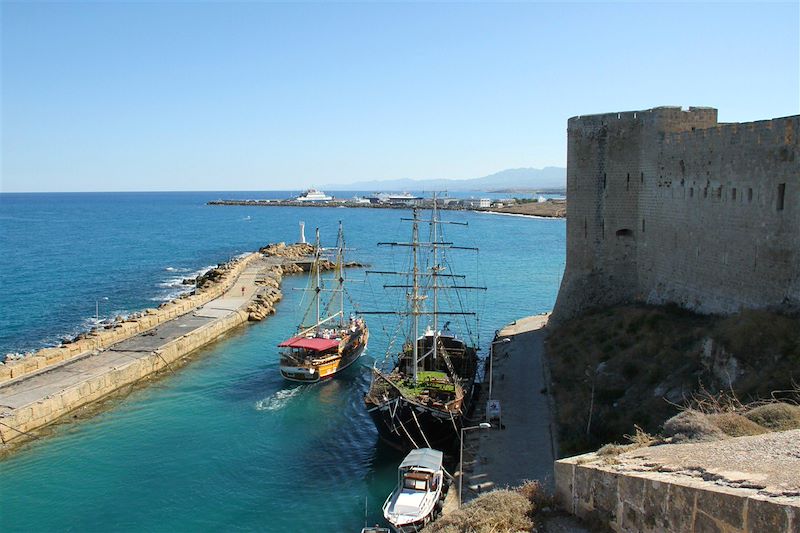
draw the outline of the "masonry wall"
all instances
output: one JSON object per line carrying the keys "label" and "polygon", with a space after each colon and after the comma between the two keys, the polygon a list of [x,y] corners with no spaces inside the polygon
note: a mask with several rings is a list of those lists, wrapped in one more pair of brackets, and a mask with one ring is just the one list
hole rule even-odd
{"label": "masonry wall", "polygon": [[800,530],[800,503],[797,498],[764,496],[751,489],[736,489],[717,485],[689,477],[677,477],[668,473],[652,472],[618,472],[602,465],[581,463],[587,457],[597,458],[594,454],[555,461],[556,500],[559,506],[590,524],[598,524],[618,533],[652,533],[670,531],[693,533],[717,532],[724,533],[793,533]]}
{"label": "masonry wall", "polygon": [[0,427],[0,443],[5,444],[16,441],[26,440],[29,433],[52,423],[79,408],[90,404],[165,368],[181,364],[181,358],[219,338],[230,330],[248,321],[248,314],[241,309],[229,315],[213,321],[184,336],[167,343],[146,357],[133,360],[108,372],[88,377],[83,381],[63,390],[58,393],[11,412],[3,418],[3,423]]}
{"label": "masonry wall", "polygon": [[731,313],[743,308],[800,308],[800,153],[797,136],[800,129],[800,115],[743,124],[718,124],[716,109],[663,107],[642,111],[575,117],[568,122],[567,215],[567,266],[554,312],[555,323],[580,314],[589,308],[626,302],[673,303],[704,313]]}

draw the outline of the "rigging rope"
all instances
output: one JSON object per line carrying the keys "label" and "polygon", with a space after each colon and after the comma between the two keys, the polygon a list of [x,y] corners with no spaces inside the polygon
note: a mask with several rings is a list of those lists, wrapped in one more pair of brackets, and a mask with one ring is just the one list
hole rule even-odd
{"label": "rigging rope", "polygon": [[424,433],[418,420],[414,409],[415,408],[411,407],[411,412],[415,422],[428,448],[432,448],[425,434]]}
{"label": "rigging rope", "polygon": [[400,425],[406,434],[406,435],[416,449],[419,449],[419,447],[411,436],[407,429],[405,427],[402,421],[399,417],[397,417],[397,421],[401,424]]}

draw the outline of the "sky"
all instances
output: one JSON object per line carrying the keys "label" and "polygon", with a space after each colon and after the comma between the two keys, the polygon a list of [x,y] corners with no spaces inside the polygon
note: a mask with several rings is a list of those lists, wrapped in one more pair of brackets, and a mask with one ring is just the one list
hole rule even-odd
{"label": "sky", "polygon": [[85,191],[283,190],[378,179],[475,178],[508,168],[566,166],[566,119],[575,115],[643,109],[664,105],[717,107],[721,122],[744,122],[800,113],[800,3],[786,3],[419,3],[3,2],[0,13],[2,29],[2,119],[0,192]]}

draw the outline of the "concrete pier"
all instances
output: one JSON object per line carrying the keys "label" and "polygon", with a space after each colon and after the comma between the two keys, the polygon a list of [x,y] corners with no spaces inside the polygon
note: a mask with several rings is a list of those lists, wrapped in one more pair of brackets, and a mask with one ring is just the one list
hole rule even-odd
{"label": "concrete pier", "polygon": [[[84,342],[85,350],[76,352],[71,346],[46,349],[39,352],[58,353],[60,358],[47,365],[47,358],[34,354],[35,365],[20,361],[6,367],[5,381],[0,382],[0,452],[7,452],[19,444],[37,436],[35,432],[70,413],[164,369],[174,370],[185,356],[249,320],[258,320],[273,312],[273,305],[282,297],[279,287],[284,271],[297,272],[302,270],[295,264],[300,258],[294,248],[290,246],[272,252],[251,254],[230,265],[219,281],[190,297],[177,300],[143,316],[141,321],[120,331],[98,333]],[[104,336],[114,340],[104,342]]]}
{"label": "concrete pier", "polygon": [[[538,480],[548,489],[553,488],[553,464],[556,454],[543,366],[545,329],[549,315],[538,315],[520,319],[500,330],[495,341],[492,368],[492,399],[500,402],[501,420],[492,420],[493,429],[469,431],[465,436],[464,495],[465,501],[491,489],[518,486],[529,480]],[[480,405],[476,406],[475,424],[484,420],[489,378],[488,372],[481,393]]]}

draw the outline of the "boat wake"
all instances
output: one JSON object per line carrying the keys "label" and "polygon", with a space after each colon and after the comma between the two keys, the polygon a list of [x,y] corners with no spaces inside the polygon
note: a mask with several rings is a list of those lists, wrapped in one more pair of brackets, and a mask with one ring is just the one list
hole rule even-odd
{"label": "boat wake", "polygon": [[277,411],[283,409],[289,402],[292,398],[299,394],[303,387],[295,387],[290,389],[282,389],[263,399],[256,402],[255,407],[257,411]]}

